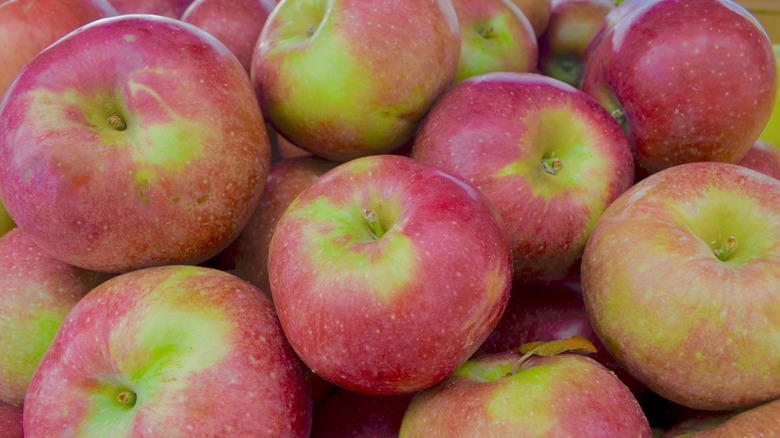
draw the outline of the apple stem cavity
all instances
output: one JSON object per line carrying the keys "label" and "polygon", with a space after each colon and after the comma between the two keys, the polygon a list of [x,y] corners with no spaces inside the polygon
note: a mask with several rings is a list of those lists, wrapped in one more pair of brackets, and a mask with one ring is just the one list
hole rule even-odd
{"label": "apple stem cavity", "polygon": [[132,391],[128,390],[124,390],[118,394],[117,399],[120,404],[131,407],[135,405],[137,398],[136,394]]}
{"label": "apple stem cavity", "polygon": [[368,226],[369,231],[374,239],[374,240],[378,240],[383,236],[385,232],[382,227],[376,212],[371,209],[365,209],[363,212],[365,222]]}
{"label": "apple stem cavity", "polygon": [[714,250],[714,253],[717,258],[722,261],[726,261],[732,253],[736,250],[738,242],[735,236],[731,235],[722,244],[720,248]]}
{"label": "apple stem cavity", "polygon": [[117,130],[122,131],[126,129],[127,127],[123,120],[118,116],[116,115],[112,115],[108,117],[107,123],[111,126],[115,128]]}
{"label": "apple stem cavity", "polygon": [[549,158],[542,158],[542,167],[544,171],[552,175],[557,175],[562,168],[563,164],[561,160],[553,156]]}

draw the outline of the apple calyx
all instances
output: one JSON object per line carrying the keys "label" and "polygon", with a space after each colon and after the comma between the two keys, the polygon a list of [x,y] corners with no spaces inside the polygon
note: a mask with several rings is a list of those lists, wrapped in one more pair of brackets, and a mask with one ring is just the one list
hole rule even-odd
{"label": "apple calyx", "polygon": [[107,122],[110,126],[114,127],[116,130],[121,131],[125,130],[127,127],[125,123],[119,116],[115,115],[112,115],[108,117]]}
{"label": "apple calyx", "polygon": [[517,349],[520,353],[524,354],[514,365],[511,372],[508,375],[512,376],[517,374],[526,362],[533,356],[551,356],[569,352],[584,354],[596,353],[598,351],[591,342],[582,336],[575,335],[569,338],[560,340],[535,342],[527,343],[522,345]]}
{"label": "apple calyx", "polygon": [[557,175],[560,170],[562,169],[563,165],[562,161],[559,159],[554,157],[554,153],[550,158],[542,158],[542,167],[544,171],[552,175]]}
{"label": "apple calyx", "polygon": [[479,35],[486,39],[488,39],[492,37],[494,33],[494,29],[492,25],[481,25],[477,26],[476,31]]}
{"label": "apple calyx", "polygon": [[137,396],[134,391],[129,390],[123,390],[117,395],[117,399],[120,404],[130,407],[132,407],[136,404]]}
{"label": "apple calyx", "polygon": [[719,248],[713,251],[716,257],[720,260],[725,262],[729,257],[737,248],[738,242],[734,235],[730,235],[722,244]]}
{"label": "apple calyx", "polygon": [[363,212],[364,219],[368,227],[370,233],[374,240],[380,239],[385,233],[382,227],[378,217],[375,211],[371,209],[367,208]]}

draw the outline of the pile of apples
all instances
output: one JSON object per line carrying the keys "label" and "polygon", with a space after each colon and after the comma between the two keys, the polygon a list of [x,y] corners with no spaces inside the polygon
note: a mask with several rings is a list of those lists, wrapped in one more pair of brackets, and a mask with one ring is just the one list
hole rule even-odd
{"label": "pile of apples", "polygon": [[250,437],[571,437],[780,436],[780,122],[777,57],[763,24],[733,0],[432,0],[85,0],[0,0],[0,214],[0,437]]}

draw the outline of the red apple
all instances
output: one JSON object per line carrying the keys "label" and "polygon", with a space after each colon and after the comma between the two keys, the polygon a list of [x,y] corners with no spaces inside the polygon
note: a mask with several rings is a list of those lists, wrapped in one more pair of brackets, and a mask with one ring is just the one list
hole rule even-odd
{"label": "red apple", "polygon": [[320,2],[289,0],[279,4],[267,21],[253,56],[252,77],[263,113],[277,131],[294,144],[315,154],[336,161],[344,161],[364,155],[387,153],[397,148],[410,138],[434,101],[455,80],[460,54],[460,37],[457,16],[450,0],[328,0]]}
{"label": "red apple", "polygon": [[660,438],[669,438],[695,435],[696,438],[719,438],[742,437],[774,437],[780,430],[780,399],[745,410],[721,414],[716,416],[695,418],[685,421],[664,433]]}
{"label": "red apple", "polygon": [[227,436],[309,437],[312,418],[312,402],[302,365],[286,341],[270,301],[254,286],[232,275],[213,269],[189,266],[168,266],[140,270],[118,276],[96,288],[81,300],[66,317],[34,375],[24,405],[24,430],[30,436],[188,436],[192,437]]}
{"label": "red apple", "polygon": [[533,28],[536,36],[538,39],[540,37],[546,28],[551,14],[552,0],[510,0],[522,11],[529,21]]}
{"label": "red apple", "polygon": [[171,18],[179,19],[187,8],[194,0],[110,0],[110,2],[117,10],[121,14],[151,14],[165,16]]}
{"label": "red apple", "polygon": [[412,157],[462,176],[477,186],[498,210],[510,237],[513,253],[515,279],[522,282],[559,280],[579,270],[579,259],[592,228],[606,207],[633,183],[633,163],[628,142],[617,123],[592,99],[575,88],[555,79],[532,73],[489,73],[462,82],[443,95],[425,119],[416,137]]}
{"label": "red apple", "polygon": [[300,193],[324,173],[336,166],[336,163],[309,156],[280,161],[272,165],[269,176],[259,203],[253,214],[237,240],[232,244],[237,246],[233,254],[236,274],[257,286],[270,297],[271,293],[268,275],[268,255],[272,237],[277,223],[289,205]]}
{"label": "red apple", "polygon": [[583,81],[583,90],[592,96],[621,122],[632,144],[638,167],[649,174],[675,165],[698,161],[715,161],[735,163],[742,159],[758,138],[772,111],[778,81],[774,55],[769,38],[760,24],[747,10],[730,0],[648,0],[635,8],[616,24],[594,51]]}
{"label": "red apple", "polygon": [[253,52],[260,33],[266,20],[277,4],[275,0],[194,0],[181,16],[181,20],[197,26],[214,36],[227,46],[237,57],[246,71],[250,71]]}
{"label": "red apple", "polygon": [[46,254],[33,242],[25,231],[15,227],[0,239],[0,400],[21,406],[34,371],[50,344],[61,322],[76,303],[95,286],[108,278],[105,274],[98,274],[68,265]]}
{"label": "red apple", "polygon": [[36,55],[50,44],[71,31],[83,25],[101,18],[116,15],[117,11],[105,0],[0,0],[0,39],[3,43],[0,52],[4,60],[0,68],[0,98],[4,94],[11,82],[21,69],[25,65]]}
{"label": "red apple", "polygon": [[311,438],[341,438],[346,437],[361,438],[398,438],[401,422],[414,393],[394,395],[370,395],[339,389],[328,398],[322,404],[315,412]]}
{"label": "red apple", "polygon": [[609,12],[616,7],[611,0],[553,0],[550,19],[545,31],[539,38],[539,72],[543,74],[563,81],[578,88],[581,82],[583,71],[583,59],[585,50],[593,35],[602,24]]}
{"label": "red apple", "polygon": [[636,437],[649,438],[651,434],[649,425],[636,400],[628,389],[608,370],[590,358],[572,353],[543,357],[532,357],[524,362],[518,353],[505,353],[486,356],[468,361],[443,383],[417,394],[412,401],[403,419],[399,438],[445,436],[480,437]]}
{"label": "red apple", "polygon": [[245,70],[227,48],[202,30],[176,20],[149,15],[129,15],[98,20],[59,40],[27,65],[7,93],[0,108],[0,162],[0,194],[13,220],[46,252],[70,264],[97,271],[124,272],[147,266],[176,263],[199,263],[216,254],[237,236],[257,204],[270,166],[270,147],[260,112]]}
{"label": "red apple", "polygon": [[674,402],[696,409],[733,409],[780,397],[780,351],[776,347],[780,342],[780,278],[780,181],[752,170],[732,164],[705,162],[676,166],[650,176],[635,185],[609,206],[593,231],[584,252],[582,267],[583,293],[589,317],[598,336],[613,355],[631,374],[658,394]]}
{"label": "red apple", "polygon": [[535,72],[538,58],[538,43],[532,27],[521,10],[509,0],[452,0],[460,26],[461,42],[461,53],[456,81],[461,81],[479,74],[498,71]]}
{"label": "red apple", "polygon": [[746,156],[741,160],[737,164],[757,171],[780,180],[780,148],[763,140],[758,139],[748,152]]}
{"label": "red apple", "polygon": [[269,273],[272,294],[283,329],[295,351],[317,374],[339,386],[357,392],[384,395],[413,392],[440,382],[467,360],[495,327],[507,302],[511,278],[511,254],[506,235],[488,201],[472,185],[433,166],[400,156],[380,155],[352,160],[339,166],[317,179],[296,198],[276,225],[269,253]]}
{"label": "red apple", "polygon": [[23,427],[23,410],[21,407],[5,403],[0,400],[0,437],[7,438],[24,438]]}

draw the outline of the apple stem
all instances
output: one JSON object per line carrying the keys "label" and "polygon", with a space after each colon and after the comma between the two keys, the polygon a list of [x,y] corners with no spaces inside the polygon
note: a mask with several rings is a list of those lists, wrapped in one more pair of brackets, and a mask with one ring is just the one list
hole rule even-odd
{"label": "apple stem", "polygon": [[314,24],[311,24],[307,29],[305,33],[306,38],[307,37],[311,37],[314,33],[316,28]]}
{"label": "apple stem", "polygon": [[611,110],[611,115],[618,123],[621,127],[625,124],[626,119],[626,115],[624,111],[620,108],[617,108],[612,111]]}
{"label": "apple stem", "polygon": [[369,231],[374,239],[377,240],[384,235],[384,231],[380,223],[376,212],[371,209],[365,209],[363,212],[364,218],[368,226]]}
{"label": "apple stem", "polygon": [[722,261],[726,261],[729,257],[734,251],[737,247],[737,240],[735,236],[731,235],[723,243],[719,249],[714,250],[714,253],[717,258]]}
{"label": "apple stem", "polygon": [[136,394],[133,391],[125,390],[118,394],[117,398],[120,404],[125,405],[134,406],[137,398]]}
{"label": "apple stem", "polygon": [[554,156],[542,159],[542,167],[544,171],[552,175],[557,175],[560,170],[562,169],[563,165],[562,161]]}
{"label": "apple stem", "polygon": [[528,352],[519,359],[514,365],[509,375],[515,375],[519,372],[521,367],[533,356],[537,353],[537,351],[543,346],[541,345]]}
{"label": "apple stem", "polygon": [[123,120],[118,116],[116,115],[112,115],[110,116],[109,116],[107,121],[109,125],[115,128],[120,131],[125,130],[127,127]]}

